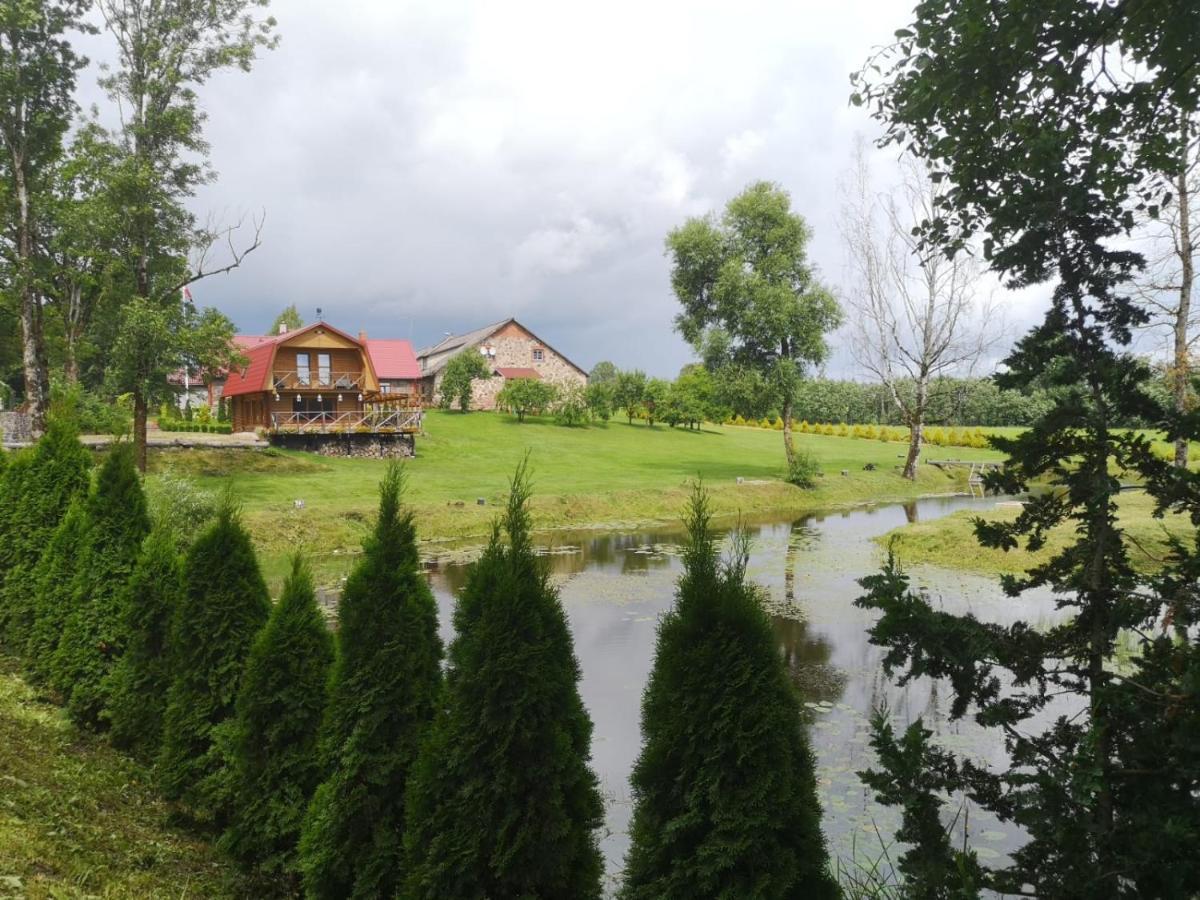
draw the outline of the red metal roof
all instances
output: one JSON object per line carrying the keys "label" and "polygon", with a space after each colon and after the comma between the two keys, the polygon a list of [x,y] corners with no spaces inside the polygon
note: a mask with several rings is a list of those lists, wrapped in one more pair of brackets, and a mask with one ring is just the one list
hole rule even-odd
{"label": "red metal roof", "polygon": [[493,370],[507,380],[526,378],[540,379],[541,375],[536,369],[527,367],[499,367]]}
{"label": "red metal roof", "polygon": [[240,350],[248,350],[264,343],[273,342],[282,336],[270,335],[252,335],[236,334],[233,339],[234,344]]}
{"label": "red metal roof", "polygon": [[244,367],[236,368],[229,372],[223,391],[223,396],[230,396],[267,391],[271,363],[275,348],[275,342],[271,341],[249,348],[240,348],[248,361]]}
{"label": "red metal roof", "polygon": [[366,345],[371,361],[378,378],[386,380],[397,379],[416,380],[422,377],[421,371],[410,342],[402,339],[367,339]]}

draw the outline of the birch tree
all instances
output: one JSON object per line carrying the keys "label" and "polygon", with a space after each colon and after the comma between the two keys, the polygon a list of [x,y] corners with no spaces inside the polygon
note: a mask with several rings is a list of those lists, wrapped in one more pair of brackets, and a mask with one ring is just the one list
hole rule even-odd
{"label": "birch tree", "polygon": [[851,349],[858,364],[886,388],[911,436],[902,475],[915,479],[925,427],[940,376],[968,375],[997,337],[995,309],[977,290],[981,268],[976,258],[960,252],[950,257],[935,250],[923,249],[913,228],[932,217],[940,190],[918,161],[906,158],[900,164],[900,185],[891,192],[878,193],[873,189],[864,147],[860,143],[852,172],[843,190],[842,230],[848,256],[852,284],[847,301],[850,311]]}

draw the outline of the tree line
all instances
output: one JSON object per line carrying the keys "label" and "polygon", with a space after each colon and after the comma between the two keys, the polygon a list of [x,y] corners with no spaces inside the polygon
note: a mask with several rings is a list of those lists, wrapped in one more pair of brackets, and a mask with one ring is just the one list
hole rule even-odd
{"label": "tree line", "polygon": [[[174,483],[164,503],[147,500],[130,443],[117,443],[95,471],[70,416],[53,412],[36,446],[0,457],[0,640],[30,680],[63,705],[69,718],[151,767],[155,783],[184,819],[237,862],[258,895],[302,893],[310,898],[601,897],[603,870],[599,842],[605,807],[590,763],[592,723],[579,695],[580,671],[563,607],[532,542],[528,465],[513,475],[507,504],[457,598],[449,648],[438,637],[437,608],[419,561],[415,520],[404,504],[405,470],[392,463],[381,482],[377,517],[338,601],[334,630],[318,605],[310,568],[296,555],[277,601],[272,601],[234,502],[200,503]],[[644,745],[632,777],[635,800],[631,844],[619,890],[622,897],[837,896],[821,831],[813,763],[799,708],[756,587],[746,579],[747,545],[740,538],[722,560],[703,491],[697,487],[687,513],[690,534],[674,607],[663,621],[642,713]]]}

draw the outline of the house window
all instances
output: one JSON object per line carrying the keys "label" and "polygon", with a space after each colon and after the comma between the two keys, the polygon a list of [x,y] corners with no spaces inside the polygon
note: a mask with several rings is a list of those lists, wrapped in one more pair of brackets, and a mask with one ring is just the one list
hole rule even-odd
{"label": "house window", "polygon": [[296,355],[297,378],[298,383],[303,386],[308,386],[310,383],[310,358],[308,353],[300,352]]}
{"label": "house window", "polygon": [[386,394],[391,393],[391,384],[388,382],[381,382],[380,386],[381,388],[381,393]]}
{"label": "house window", "polygon": [[323,385],[327,385],[331,383],[331,358],[329,353],[318,353],[318,374],[319,384]]}
{"label": "house window", "polygon": [[542,362],[544,357],[543,349],[537,348],[532,350],[532,355],[533,361],[538,362]]}

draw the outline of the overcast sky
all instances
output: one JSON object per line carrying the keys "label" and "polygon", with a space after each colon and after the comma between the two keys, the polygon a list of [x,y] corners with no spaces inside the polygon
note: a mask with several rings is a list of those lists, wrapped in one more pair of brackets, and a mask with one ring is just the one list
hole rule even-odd
{"label": "overcast sky", "polygon": [[[665,233],[688,217],[714,209],[755,179],[782,183],[814,230],[812,256],[826,282],[838,288],[844,280],[844,256],[838,236],[838,181],[848,166],[856,133],[876,134],[866,114],[848,106],[849,72],[908,19],[910,4],[899,0],[680,2],[401,2],[394,0],[279,0],[274,5],[282,44],[260,59],[251,73],[223,73],[202,91],[217,182],[197,197],[196,212],[228,221],[266,209],[264,244],[237,272],[194,285],[196,301],[222,308],[243,331],[260,332],[290,302],[310,321],[319,306],[328,321],[347,330],[433,343],[444,334],[515,316],[586,369],[601,359],[671,377],[692,355],[671,326],[676,309],[662,247]],[[1039,304],[1036,297],[1010,302],[1010,327],[1026,322]],[[855,375],[846,352],[835,352],[829,374]],[[894,157],[880,152],[873,164],[887,172]]]}

